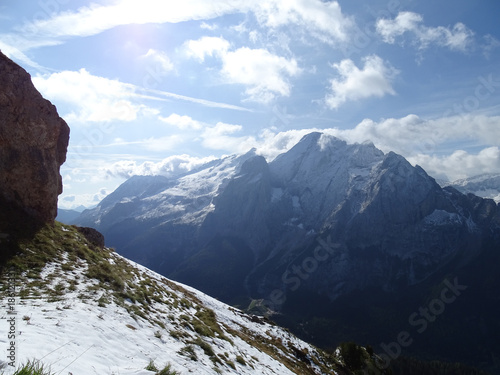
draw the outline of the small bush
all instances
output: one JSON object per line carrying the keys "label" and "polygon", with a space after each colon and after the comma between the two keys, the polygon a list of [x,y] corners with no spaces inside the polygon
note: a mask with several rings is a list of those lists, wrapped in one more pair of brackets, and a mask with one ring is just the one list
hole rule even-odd
{"label": "small bush", "polygon": [[151,359],[150,361],[146,367],[145,366],[145,370],[157,372],[158,370],[158,369],[154,363],[153,359],[152,361]]}
{"label": "small bush", "polygon": [[197,362],[198,358],[194,349],[192,345],[188,345],[180,349],[179,354],[186,356],[192,360]]}

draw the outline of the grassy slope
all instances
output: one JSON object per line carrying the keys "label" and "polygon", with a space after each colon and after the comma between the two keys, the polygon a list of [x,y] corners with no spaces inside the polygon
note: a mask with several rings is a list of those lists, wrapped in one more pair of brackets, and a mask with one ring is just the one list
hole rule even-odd
{"label": "grassy slope", "polygon": [[[22,300],[43,299],[50,303],[63,303],[69,294],[74,295],[82,302],[102,307],[123,308],[140,324],[145,323],[155,328],[155,336],[175,340],[181,347],[177,354],[204,366],[208,363],[216,373],[235,372],[239,368],[248,373],[262,365],[256,357],[245,355],[234,343],[245,343],[285,366],[291,372],[299,374],[353,374],[380,374],[375,365],[375,359],[362,348],[357,352],[361,360],[347,363],[338,350],[335,354],[328,354],[298,340],[289,333],[257,318],[245,315],[237,310],[227,307],[241,323],[235,324],[220,320],[220,315],[207,306],[208,297],[187,289],[128,261],[107,248],[100,249],[88,242],[74,227],[57,223],[41,228],[32,238],[19,240],[18,252],[3,264],[3,276],[6,270],[13,270],[18,276],[18,294]],[[5,293],[5,282],[1,292]],[[242,325],[242,319],[249,322]],[[216,348],[224,348],[223,353]]]}

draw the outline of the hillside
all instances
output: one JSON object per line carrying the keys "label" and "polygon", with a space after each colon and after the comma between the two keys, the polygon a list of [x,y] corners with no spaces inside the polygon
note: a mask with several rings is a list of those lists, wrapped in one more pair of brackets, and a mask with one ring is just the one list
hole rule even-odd
{"label": "hillside", "polygon": [[[500,208],[493,200],[462,193],[452,187],[443,188],[419,166],[413,166],[403,157],[393,152],[384,153],[370,143],[350,144],[326,134],[312,133],[303,137],[294,147],[269,162],[253,151],[220,159],[181,175],[161,176],[135,176],[128,180],[93,209],[83,212],[77,223],[97,228],[120,254],[149,267],[163,275],[192,286],[223,301],[254,313],[269,316],[304,339],[324,348],[335,347],[342,341],[353,341],[377,346],[383,352],[382,344],[408,325],[409,317],[435,299],[437,291],[444,290],[448,281],[459,280],[470,288],[447,312],[448,319],[442,319],[426,332],[426,339],[414,340],[412,345],[405,349],[405,354],[427,360],[459,361],[491,370],[497,368],[492,356],[497,349],[496,338],[500,332],[496,317],[500,312],[500,306],[496,300],[488,297],[500,284],[500,279],[494,265],[498,264],[500,241]],[[475,343],[465,350],[463,341]]]}
{"label": "hillside", "polygon": [[[355,369],[347,366],[340,350],[328,354],[298,339],[289,332],[262,318],[245,314],[189,287],[171,281],[145,268],[122,257],[109,248],[100,248],[87,240],[75,227],[56,223],[40,230],[33,239],[20,241],[18,254],[10,259],[2,269],[2,332],[6,332],[9,307],[13,306],[17,315],[16,340],[18,361],[39,360],[51,369],[51,373],[80,374],[151,374],[156,372],[145,370],[154,364],[158,369],[171,368],[171,374],[352,374]],[[359,352],[364,374],[383,374],[376,367],[377,358],[360,348]],[[5,277],[15,275],[15,305],[9,305],[7,295],[13,283]],[[3,336],[0,342],[0,350],[6,353],[8,344]]]}

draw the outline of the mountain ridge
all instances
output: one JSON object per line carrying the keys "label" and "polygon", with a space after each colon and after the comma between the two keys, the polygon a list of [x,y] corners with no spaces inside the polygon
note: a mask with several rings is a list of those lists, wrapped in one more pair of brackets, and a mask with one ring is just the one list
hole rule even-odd
{"label": "mountain ridge", "polygon": [[[263,262],[270,255],[281,250],[268,248],[288,235],[302,237],[294,240],[304,245],[312,243],[311,239],[322,231],[352,247],[363,248],[379,245],[382,238],[388,243],[394,242],[388,253],[405,258],[422,249],[407,239],[405,246],[397,246],[398,240],[387,236],[390,231],[400,234],[410,229],[427,239],[427,232],[439,232],[448,225],[452,231],[463,230],[466,236],[473,236],[485,222],[475,223],[473,218],[475,207],[451,190],[443,189],[419,166],[414,167],[402,157],[392,152],[385,154],[370,144],[349,145],[342,140],[319,133],[308,134],[296,145],[270,162],[252,152],[239,157],[235,156],[222,159],[208,170],[201,168],[178,179],[164,179],[160,177],[133,177],[110,195],[108,200],[133,181],[145,181],[157,178],[166,182],[159,184],[155,193],[131,197],[124,193],[112,209],[119,212],[101,212],[103,208],[108,208],[106,198],[96,209],[85,212],[79,219],[79,223],[107,231],[102,222],[112,217],[111,245],[120,231],[119,220],[141,225],[150,220],[141,239],[151,235],[156,242],[156,233],[167,232],[174,236],[173,227],[182,232],[184,237],[195,236],[186,244],[179,238],[162,247],[171,255],[181,257],[184,261],[209,242],[214,234],[240,237],[252,251],[255,263]],[[116,242],[118,248],[128,254],[127,248],[133,248],[134,239]],[[499,215],[495,204],[481,201],[493,215]],[[454,249],[442,249],[433,256],[447,256]],[[201,179],[209,180],[208,188],[194,189],[190,186],[202,186]],[[486,215],[493,229],[498,228],[498,220]],[[459,247],[460,235],[455,232],[454,244]],[[148,209],[154,201],[155,209]]]}
{"label": "mountain ridge", "polygon": [[[110,245],[116,247],[120,253],[165,275],[198,288],[231,304],[251,308],[257,313],[275,315],[280,323],[323,346],[339,344],[327,336],[318,324],[322,319],[338,329],[346,325],[355,339],[369,344],[381,333],[374,327],[382,322],[374,314],[366,336],[358,335],[357,326],[362,325],[353,307],[349,316],[336,306],[345,300],[350,307],[350,299],[369,290],[393,307],[375,305],[391,314],[402,315],[402,310],[388,296],[398,296],[410,288],[419,301],[442,283],[449,273],[465,275],[477,281],[470,272],[478,272],[470,265],[496,256],[492,249],[500,247],[500,208],[494,201],[461,193],[452,187],[443,188],[419,166],[413,166],[403,157],[392,152],[385,154],[370,144],[350,144],[329,135],[312,132],[287,152],[268,162],[262,156],[251,154],[241,164],[219,162],[219,168],[203,170],[172,181],[173,185],[156,196],[156,210],[149,219],[139,213],[150,203],[146,197],[127,212],[127,217],[109,217],[115,224],[104,232]],[[197,179],[211,174],[210,185],[218,188],[208,190],[201,196],[178,193],[188,180],[195,186]],[[202,198],[202,208],[188,212],[185,208]],[[95,219],[79,223],[99,228]],[[476,364],[477,354],[471,354],[470,364]],[[158,207],[167,207],[165,203],[172,204],[163,214]],[[309,324],[313,335],[302,329]],[[490,305],[490,311],[498,311],[498,306]],[[305,311],[303,306],[311,306],[312,312]],[[447,352],[448,360],[458,360]],[[86,218],[99,213],[98,208]]]}

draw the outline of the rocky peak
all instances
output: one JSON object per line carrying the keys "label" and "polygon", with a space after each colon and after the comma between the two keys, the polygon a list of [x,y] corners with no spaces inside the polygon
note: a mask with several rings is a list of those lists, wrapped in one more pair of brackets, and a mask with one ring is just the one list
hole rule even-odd
{"label": "rocky peak", "polygon": [[[59,168],[65,160],[69,138],[69,127],[57,112],[55,106],[41,96],[32,83],[30,75],[22,68],[0,52],[0,205],[10,208],[1,210],[3,214],[21,211],[29,217],[40,222],[50,222],[55,219],[57,212],[57,199],[62,190],[62,179],[59,172]],[[7,222],[8,218],[4,218],[3,222]]]}

